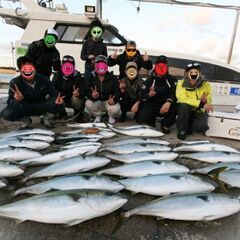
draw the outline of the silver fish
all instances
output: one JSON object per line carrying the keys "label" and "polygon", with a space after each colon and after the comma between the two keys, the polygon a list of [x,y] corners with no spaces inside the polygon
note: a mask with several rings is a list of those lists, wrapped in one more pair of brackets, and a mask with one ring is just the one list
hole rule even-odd
{"label": "silver fish", "polygon": [[170,161],[176,159],[178,156],[178,154],[174,152],[135,152],[137,153],[125,154],[105,154],[106,157],[111,159],[114,160],[123,162],[128,163],[138,162],[143,161],[153,161],[151,160],[158,161]]}
{"label": "silver fish", "polygon": [[17,137],[21,140],[37,140],[47,142],[49,143],[54,141],[54,138],[52,136],[39,134],[33,134],[31,135],[21,136]]}
{"label": "silver fish", "polygon": [[160,137],[164,135],[162,132],[158,131],[155,129],[147,127],[141,126],[141,128],[135,128],[123,129],[112,127],[109,128],[115,132],[126,135],[130,136],[141,137]]}
{"label": "silver fish", "polygon": [[102,145],[102,143],[98,142],[81,142],[79,143],[75,143],[66,145],[61,147],[63,149],[69,149],[77,147],[88,146],[97,146],[101,147]]}
{"label": "silver fish", "polygon": [[129,217],[132,215],[147,215],[176,220],[197,221],[209,221],[220,218],[228,216],[238,212],[240,209],[240,203],[239,199],[234,197],[222,194],[210,193],[198,193],[196,194],[179,194],[163,197],[150,202],[142,206],[136,208],[125,213],[125,217]]}
{"label": "silver fish", "polygon": [[33,140],[21,140],[21,141],[13,143],[10,143],[9,145],[10,147],[19,148],[24,148],[24,147],[29,149],[38,150],[47,149],[45,148],[49,147],[49,143],[43,141]]}
{"label": "silver fish", "polygon": [[8,162],[0,161],[0,177],[12,177],[20,175],[23,173],[24,173],[24,171],[23,167],[20,166],[13,162]]}
{"label": "silver fish", "polygon": [[94,154],[99,148],[99,146],[85,146],[81,147],[78,147],[57,152],[50,153],[39,157],[31,158],[21,161],[20,164],[25,165],[44,165],[56,162],[61,161],[65,159],[78,156],[82,154],[91,155],[89,154]]}
{"label": "silver fish", "polygon": [[143,193],[151,195],[159,196],[163,196],[175,193],[184,193],[207,192],[214,191],[215,187],[211,184],[204,181],[198,177],[185,173],[171,173],[167,174],[161,174],[142,177],[134,178],[128,178],[118,181],[124,185],[126,189],[135,193]]}
{"label": "silver fish", "polygon": [[62,136],[56,138],[56,142],[61,142],[59,143],[64,142],[62,143],[66,142],[75,141],[82,139],[91,139],[91,138],[100,140],[101,138],[102,140],[103,136],[98,134],[72,134],[74,135]]}
{"label": "silver fish", "polygon": [[[155,129],[153,127],[146,125],[136,124],[134,125],[124,126],[113,127],[115,128],[121,130],[126,130],[133,129],[142,128]],[[112,126],[108,124],[109,129],[110,128],[112,127],[114,126]]]}
{"label": "silver fish", "polygon": [[66,143],[67,145],[70,144],[76,144],[84,142],[89,142],[87,143],[93,142],[97,142],[101,139],[97,138],[88,138],[86,139],[81,139],[74,141],[70,141]]}
{"label": "silver fish", "polygon": [[[61,132],[61,135],[66,135],[81,134],[84,130],[88,130],[88,128],[84,128],[86,129],[79,129],[68,131]],[[101,136],[101,132],[112,132],[112,131],[111,129],[103,128],[98,128],[96,129],[100,131],[96,134],[100,134]]]}
{"label": "silver fish", "polygon": [[218,178],[221,181],[227,184],[232,187],[240,188],[240,172],[239,168],[238,170],[234,169],[236,170],[230,170],[224,171],[219,173]]}
{"label": "silver fish", "polygon": [[27,177],[22,181],[24,181],[35,178],[46,177],[54,176],[71,174],[73,173],[84,172],[107,165],[110,161],[110,160],[104,157],[97,157],[93,155],[91,156],[82,157],[80,156],[71,158],[63,160],[59,162],[56,162],[38,171],[33,173]]}
{"label": "silver fish", "polygon": [[171,149],[170,147],[157,144],[127,144],[129,145],[113,146],[108,147],[108,146],[101,148],[100,152],[105,151],[107,151],[112,152],[118,154],[128,154],[136,152],[156,151],[170,151]]}
{"label": "silver fish", "polygon": [[208,166],[201,168],[191,170],[191,172],[196,172],[200,173],[207,174],[212,171],[218,169],[222,168],[223,169],[228,170],[232,169],[236,169],[240,170],[240,163],[234,162],[225,162],[227,163],[222,163],[212,164]]}
{"label": "silver fish", "polygon": [[181,165],[175,162],[171,161],[143,161],[141,162],[131,163],[120,166],[107,169],[104,169],[98,172],[98,174],[105,174],[116,175],[124,177],[140,177],[152,175],[156,174],[175,173],[185,173],[189,172],[189,169],[183,165]]}
{"label": "silver fish", "polygon": [[75,123],[73,124],[67,124],[68,127],[75,128],[84,128],[82,129],[91,128],[101,128],[99,127],[103,128],[107,128],[108,126],[104,123]]}
{"label": "silver fish", "polygon": [[13,193],[13,196],[17,196],[16,195],[29,193],[32,194],[40,194],[44,193],[53,189],[56,190],[70,190],[77,189],[82,190],[93,189],[105,191],[109,191],[116,192],[120,191],[125,187],[116,181],[113,181],[109,178],[104,176],[100,176],[91,174],[79,174],[77,175],[70,175],[66,176],[58,177],[36,184],[21,188],[17,190]]}
{"label": "silver fish", "polygon": [[227,162],[240,162],[240,153],[232,153],[213,151],[209,151],[211,152],[202,152],[186,154],[180,155],[180,157],[193,159],[210,163]]}
{"label": "silver fish", "polygon": [[239,151],[231,147],[221,144],[209,143],[205,143],[207,144],[197,144],[187,145],[183,145],[179,147],[174,148],[173,151],[182,152],[199,152],[214,151],[231,152],[239,153]]}
{"label": "silver fish", "polygon": [[0,207],[0,216],[17,219],[19,223],[27,220],[52,224],[65,224],[69,226],[72,226],[93,218],[102,216],[111,213],[119,208],[127,202],[127,199],[122,194],[96,191],[88,191],[71,190],[67,191],[58,191],[34,196],[12,203],[4,205]]}
{"label": "silver fish", "polygon": [[18,161],[30,158],[33,158],[43,156],[40,153],[29,149],[23,148],[18,148],[14,149],[8,148],[6,149],[1,149],[0,154],[0,161]]}
{"label": "silver fish", "polygon": [[37,128],[33,129],[24,129],[15,131],[7,132],[9,133],[4,133],[0,134],[0,138],[5,138],[16,137],[26,135],[38,134],[49,135],[51,136],[55,134],[54,132],[44,129],[40,129]]}
{"label": "silver fish", "polygon": [[181,141],[181,144],[189,145],[196,144],[201,144],[210,143],[210,141],[208,140],[197,140],[195,141]]}
{"label": "silver fish", "polygon": [[116,146],[130,144],[139,144],[144,143],[144,144],[148,143],[152,143],[156,144],[167,145],[165,146],[169,145],[169,142],[168,142],[164,140],[153,138],[129,138],[125,139],[119,140],[112,142],[112,141],[105,144],[103,145],[108,147],[111,146]]}

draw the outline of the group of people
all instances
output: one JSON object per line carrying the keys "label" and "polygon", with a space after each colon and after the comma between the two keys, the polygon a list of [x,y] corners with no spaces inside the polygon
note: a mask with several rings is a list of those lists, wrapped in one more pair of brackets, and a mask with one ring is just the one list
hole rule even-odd
{"label": "group of people", "polygon": [[[175,77],[169,74],[169,67],[168,58],[163,55],[157,57],[154,65],[147,54],[141,55],[134,41],[127,41],[124,52],[118,55],[116,51],[107,57],[107,48],[102,39],[104,28],[99,20],[94,20],[91,25],[81,51],[81,58],[85,63],[85,70],[83,75],[76,70],[75,59],[69,55],[65,55],[62,59],[55,45],[58,40],[58,33],[53,29],[47,29],[43,39],[31,43],[25,56],[18,58],[17,63],[20,72],[19,76],[11,80],[6,108],[1,112],[1,116],[7,121],[23,121],[25,128],[31,124],[31,116],[40,114],[40,120],[43,125],[49,128],[54,127],[52,119],[68,118],[65,107],[73,108],[75,121],[84,122],[85,113],[94,118],[94,122],[100,122],[103,115],[108,115],[108,122],[114,124],[116,120],[124,122],[127,118],[127,112],[134,112],[136,123],[154,126],[157,117],[161,118],[161,131],[166,134],[170,133],[170,128],[176,121],[177,131],[177,137],[182,140],[193,131],[202,132],[208,130],[207,119],[207,113],[214,110],[211,104],[211,87],[207,80],[203,78],[201,66],[197,63],[190,63],[186,67],[183,79],[178,81]],[[146,81],[139,77],[139,71],[142,67],[151,72]],[[108,68],[115,65],[119,65],[119,77],[115,76]],[[50,77],[53,69],[55,73],[51,82]]]}

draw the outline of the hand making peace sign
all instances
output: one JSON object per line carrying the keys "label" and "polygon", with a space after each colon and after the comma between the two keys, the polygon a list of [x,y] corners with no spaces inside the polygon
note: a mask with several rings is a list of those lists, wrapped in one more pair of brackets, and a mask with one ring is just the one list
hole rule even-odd
{"label": "hand making peace sign", "polygon": [[23,100],[24,98],[23,94],[21,93],[17,85],[15,83],[14,86],[15,89],[14,89],[10,87],[10,90],[14,93],[14,97],[16,101],[20,101],[19,102]]}
{"label": "hand making peace sign", "polygon": [[61,98],[61,93],[59,93],[55,101],[56,102],[54,103],[58,105],[63,104],[64,101],[63,100],[65,96],[62,96]]}
{"label": "hand making peace sign", "polygon": [[79,97],[80,93],[79,92],[79,88],[76,88],[74,84],[73,86],[73,90],[72,95],[76,97]]}
{"label": "hand making peace sign", "polygon": [[97,89],[96,85],[93,89],[93,87],[91,87],[92,92],[92,96],[95,100],[96,99],[99,97],[99,94],[97,90]]}
{"label": "hand making peace sign", "polygon": [[111,93],[108,100],[108,104],[110,105],[114,105],[115,104],[114,100],[115,96],[113,95],[112,97]]}
{"label": "hand making peace sign", "polygon": [[111,54],[111,58],[115,60],[116,58],[117,60],[118,54],[117,56],[118,49],[114,49],[116,50]]}
{"label": "hand making peace sign", "polygon": [[149,61],[149,55],[148,57],[146,50],[145,53],[143,57],[144,62],[145,61]]}

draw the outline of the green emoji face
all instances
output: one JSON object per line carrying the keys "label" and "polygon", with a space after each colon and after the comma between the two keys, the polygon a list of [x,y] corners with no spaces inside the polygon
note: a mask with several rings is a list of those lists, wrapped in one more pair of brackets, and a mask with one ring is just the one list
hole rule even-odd
{"label": "green emoji face", "polygon": [[102,35],[103,31],[100,27],[96,26],[97,27],[93,27],[91,30],[91,34],[94,39],[99,39]]}
{"label": "green emoji face", "polygon": [[56,43],[56,39],[53,35],[47,34],[44,38],[45,45],[49,48],[53,47]]}

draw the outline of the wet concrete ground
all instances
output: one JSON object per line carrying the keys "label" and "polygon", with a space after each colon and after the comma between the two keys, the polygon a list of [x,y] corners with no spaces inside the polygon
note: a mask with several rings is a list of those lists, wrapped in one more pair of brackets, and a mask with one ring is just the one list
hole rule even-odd
{"label": "wet concrete ground", "polygon": [[[122,192],[129,197],[129,202],[118,211],[103,217],[90,220],[73,227],[65,227],[62,225],[52,225],[27,221],[20,224],[16,225],[14,220],[4,218],[0,218],[0,240],[59,240],[57,239],[75,240],[79,239],[84,240],[106,240],[110,239],[123,240],[148,240],[152,239],[157,240],[163,239],[170,240],[217,240],[221,239],[228,240],[240,240],[240,213],[221,219],[209,222],[196,222],[161,220],[156,220],[156,218],[144,216],[134,216],[113,235],[112,232],[120,217],[120,212],[130,209],[150,201],[156,198],[148,195],[140,194],[132,195],[127,192]],[[199,134],[194,134],[187,137],[187,140],[203,140],[207,139],[216,143],[222,143],[240,149],[240,142],[235,140],[231,140],[216,138],[212,138]],[[190,168],[199,167],[207,164],[199,162],[180,158],[175,161],[188,166]],[[19,125],[7,123],[0,118],[0,133],[16,129]],[[169,141],[173,147],[180,142],[176,137],[176,130],[172,128],[172,133],[161,138]],[[0,205],[9,201],[8,197],[11,190],[0,190]],[[57,124],[54,130],[57,133],[68,129],[63,122],[62,124]],[[236,189],[230,189],[228,194],[240,195],[240,191]],[[58,145],[52,143],[52,147],[44,152],[49,152],[58,149]],[[36,118],[33,123],[33,127],[42,127]],[[135,122],[129,121],[125,123],[117,123],[117,125],[125,125],[132,124]],[[117,165],[120,163],[112,162],[112,165]],[[13,179],[12,184],[14,185],[17,181]],[[30,169],[30,171],[35,171],[35,169]],[[104,140],[106,142],[112,140]],[[118,136],[122,138],[124,136]]]}

